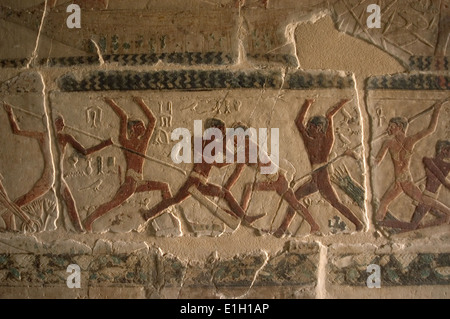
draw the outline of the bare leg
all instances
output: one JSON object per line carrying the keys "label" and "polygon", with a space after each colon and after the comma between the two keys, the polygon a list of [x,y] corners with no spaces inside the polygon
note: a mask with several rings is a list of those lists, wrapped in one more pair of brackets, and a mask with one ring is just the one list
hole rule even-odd
{"label": "bare leg", "polygon": [[400,185],[398,183],[394,183],[386,192],[383,196],[380,202],[380,205],[375,217],[376,217],[376,221],[383,221],[387,213],[389,204],[402,193],[402,189]]}
{"label": "bare leg", "polygon": [[262,217],[263,215],[254,216],[250,217],[251,216],[245,216],[245,212],[235,199],[231,192],[217,185],[212,184],[208,184],[204,185],[202,184],[198,186],[198,189],[203,195],[224,198],[227,203],[231,209],[233,215],[237,217],[242,218],[249,224],[253,223],[256,220]]}
{"label": "bare leg", "polygon": [[22,196],[15,200],[16,205],[20,207],[22,207],[28,204],[44,195],[49,191],[51,187],[51,182],[47,179],[49,178],[43,178],[38,181],[28,193]]}
{"label": "bare leg", "polygon": [[431,208],[433,208],[438,211],[447,215],[447,218],[450,218],[450,210],[447,206],[431,197],[424,195],[423,194],[417,186],[410,182],[406,182],[401,184],[401,186],[404,191],[407,195],[413,199],[430,207]]}
{"label": "bare leg", "polygon": [[394,220],[388,220],[380,222],[380,225],[393,228],[399,228],[405,230],[416,230],[422,219],[423,219],[430,209],[430,207],[426,205],[422,204],[419,204],[416,208],[410,222],[405,222]]}
{"label": "bare leg", "polygon": [[288,189],[288,190],[284,195],[283,197],[296,212],[301,212],[302,217],[307,221],[311,228],[310,232],[313,233],[320,231],[320,227],[319,226],[315,221],[310,213],[296,198],[294,192],[290,189]]}
{"label": "bare leg", "polygon": [[442,214],[436,211],[432,210],[431,209],[430,213],[435,216],[437,217],[437,219],[432,221],[425,224],[419,224],[417,227],[417,229],[421,229],[431,227],[438,226],[443,224],[448,223],[448,216],[444,214]]}
{"label": "bare leg", "polygon": [[123,185],[121,186],[112,200],[100,206],[90,215],[84,220],[83,225],[87,231],[92,231],[92,225],[96,220],[110,211],[123,203],[129,198],[133,195],[136,189],[136,181],[130,177],[127,177]]}
{"label": "bare leg", "polygon": [[329,180],[323,179],[320,182],[320,188],[319,190],[324,199],[325,199],[344,216],[353,223],[356,227],[356,231],[359,231],[363,229],[363,225],[355,215],[351,211],[351,210],[340,202],[338,196],[335,192],[330,183]]}
{"label": "bare leg", "polygon": [[151,181],[144,181],[146,182],[139,183],[138,187],[136,189],[136,193],[144,192],[157,191],[157,190],[161,191],[162,198],[165,199],[171,198],[172,196],[169,185],[165,183],[161,182]]}
{"label": "bare leg", "polygon": [[250,201],[251,197],[251,194],[253,190],[253,184],[246,184],[244,188],[244,190],[241,202],[241,206],[245,213],[246,210],[247,211]]}
{"label": "bare leg", "polygon": [[301,214],[310,225],[311,227],[311,231],[314,232],[318,231],[319,229],[318,225],[317,225],[307,209],[302,205],[298,201],[295,196],[293,192],[289,187],[288,183],[286,179],[283,175],[279,175],[277,181],[273,182],[259,182],[254,184],[250,184],[254,189],[256,191],[276,191],[281,197],[287,201],[291,208],[294,212],[301,212]]}
{"label": "bare leg", "polygon": [[[295,193],[295,196],[297,200],[301,200],[301,199],[310,195],[318,191],[318,189],[316,183],[312,180],[299,187]],[[292,221],[295,216],[295,210],[290,206],[287,210],[286,216],[284,218],[281,224],[277,230],[274,234],[275,236],[279,238],[283,236],[286,232]]]}
{"label": "bare leg", "polygon": [[277,191],[278,186],[277,182],[256,182],[254,183],[250,183],[246,185],[245,186],[242,201],[242,207],[245,212],[248,208],[250,201],[252,192],[255,191]]}
{"label": "bare leg", "polygon": [[162,214],[168,208],[176,204],[180,203],[191,196],[189,192],[190,187],[196,183],[192,179],[188,179],[184,185],[180,189],[175,196],[167,199],[165,199],[149,210],[140,209],[142,216],[145,221],[156,218]]}
{"label": "bare leg", "polygon": [[67,210],[69,218],[76,231],[81,232],[83,232],[83,226],[82,228],[80,217],[79,217],[75,202],[71,193],[66,183],[63,180],[63,186],[62,184],[63,189],[62,194],[63,199],[66,205]]}
{"label": "bare leg", "polygon": [[246,185],[245,184],[244,192],[242,200],[242,207],[245,212],[248,208],[250,201],[252,192],[255,191],[276,191],[278,187],[277,182],[253,182],[255,183],[250,183]]}

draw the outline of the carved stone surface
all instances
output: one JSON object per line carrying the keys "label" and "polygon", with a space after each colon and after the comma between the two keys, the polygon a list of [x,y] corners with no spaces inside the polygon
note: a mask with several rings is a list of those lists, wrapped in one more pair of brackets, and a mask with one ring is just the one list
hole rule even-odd
{"label": "carved stone surface", "polygon": [[[449,1],[289,0],[94,0],[3,0],[0,6],[0,248],[0,298],[50,298],[282,298],[447,297],[449,290],[449,136]],[[380,268],[381,289],[368,289],[368,265]],[[366,22],[372,17],[368,5],[380,5],[381,28],[371,28]],[[81,288],[71,289],[67,281],[72,265],[80,268]],[[80,6],[81,27],[69,28],[70,4]],[[231,129],[256,133],[242,139],[224,134]],[[204,137],[214,131],[214,139]]]}
{"label": "carved stone surface", "polygon": [[48,120],[43,80],[40,74],[36,72],[27,72],[19,75],[3,83],[0,89],[2,103],[1,126],[1,149],[11,151],[0,153],[1,170],[0,191],[0,217],[1,228],[11,231],[24,231],[33,232],[50,231],[56,229],[56,224],[58,217],[58,205],[54,192],[54,185],[55,169],[53,165],[53,156],[51,148],[52,141],[48,127]]}
{"label": "carved stone surface", "polygon": [[[371,127],[372,135],[371,146],[373,197],[375,223],[389,233],[395,233],[441,225],[443,225],[442,231],[448,232],[449,196],[446,178],[448,171],[449,132],[448,121],[449,108],[448,97],[448,80],[443,77],[430,75],[411,76],[403,75],[369,80],[369,113],[373,119]],[[377,83],[382,83],[381,88]]]}
{"label": "carved stone surface", "polygon": [[333,6],[339,30],[368,41],[390,53],[406,64],[411,56],[448,56],[448,49],[449,25],[448,20],[450,7],[447,0],[415,1],[402,0],[394,1],[382,1],[380,5],[382,14],[382,28],[368,28],[366,22],[368,18],[367,7],[374,2],[355,0],[339,0]]}
{"label": "carved stone surface", "polygon": [[[243,297],[251,292],[253,286],[262,291],[267,287],[272,287],[273,296],[284,297],[290,288],[293,294],[295,290],[309,288],[313,289],[317,282],[317,273],[318,249],[317,245],[299,245],[294,243],[273,256],[262,252],[250,255],[236,256],[230,259],[213,256],[204,264],[192,263],[155,249],[143,250],[138,252],[99,254],[19,254],[0,254],[0,274],[2,281],[2,287],[55,287],[66,287],[67,267],[71,264],[79,265],[83,273],[81,281],[85,287],[96,290],[109,287],[134,288],[142,287],[154,297],[170,297],[173,292],[182,297],[201,292],[203,298]],[[304,297],[312,296],[305,292]],[[6,296],[0,290],[0,296]],[[205,290],[210,286],[210,292]]]}
{"label": "carved stone surface", "polygon": [[329,284],[342,286],[363,287],[367,287],[367,280],[371,273],[367,268],[371,265],[380,265],[381,285],[385,287],[414,286],[448,286],[450,278],[448,265],[450,256],[448,253],[433,252],[432,250],[423,250],[415,252],[393,249],[389,252],[380,248],[378,252],[374,247],[366,246],[365,251],[355,248],[344,251],[338,247],[330,253],[329,257],[328,270],[330,274],[328,278]]}

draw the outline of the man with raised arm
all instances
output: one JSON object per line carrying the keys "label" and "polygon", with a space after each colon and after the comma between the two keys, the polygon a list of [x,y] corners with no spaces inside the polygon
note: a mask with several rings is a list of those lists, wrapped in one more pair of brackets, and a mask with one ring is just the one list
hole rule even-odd
{"label": "man with raised arm", "polygon": [[[345,99],[341,100],[338,104],[329,109],[325,117],[321,116],[315,116],[310,119],[305,128],[304,121],[307,113],[311,106],[316,101],[312,99],[307,99],[303,105],[295,121],[297,127],[303,139],[312,169],[311,180],[297,189],[295,195],[298,200],[317,192],[344,216],[356,226],[356,230],[359,231],[363,229],[363,225],[353,213],[344,205],[340,201],[332,186],[328,171],[328,166],[329,156],[335,141],[334,132],[333,117],[351,100]],[[276,237],[281,237],[286,231],[295,215],[295,211],[290,206],[285,217],[279,228],[275,233]]]}
{"label": "man with raised arm", "polygon": [[[41,176],[38,180],[28,192],[15,200],[14,199],[14,204],[20,208],[28,204],[46,194],[51,189],[54,179],[54,174],[52,164],[52,159],[50,150],[49,135],[47,132],[27,131],[20,129],[18,125],[11,106],[5,102],[3,104],[4,108],[7,113],[11,128],[13,133],[16,135],[34,139],[38,142],[44,161],[44,167]],[[13,212],[8,209],[2,216],[5,222],[6,228],[8,230],[16,230],[15,220]]]}
{"label": "man with raised arm", "polygon": [[[202,143],[202,159],[200,163],[195,163],[191,172],[187,180],[174,197],[164,200],[149,210],[140,210],[145,221],[153,219],[163,214],[166,209],[182,202],[197,192],[205,196],[218,197],[225,200],[231,210],[225,210],[233,219],[243,219],[246,223],[250,224],[263,216],[245,216],[245,212],[238,203],[231,192],[227,189],[218,185],[208,182],[210,173],[213,167],[221,168],[230,165],[229,163],[219,163],[215,161],[206,161],[204,149],[215,140],[211,140],[203,140],[198,143]],[[215,118],[206,120],[205,129],[214,128],[221,130],[224,143],[226,141],[225,126],[225,122]]]}
{"label": "man with raised arm", "polygon": [[[289,186],[289,184],[283,171],[278,170],[277,174],[272,174],[273,180],[271,181],[261,181],[245,185],[241,205],[243,210],[246,211],[249,205],[251,198],[252,191],[274,191],[284,199],[294,211],[299,213],[310,225],[310,232],[313,233],[320,231],[319,227],[309,212],[296,198],[293,190]],[[265,166],[271,166],[272,164],[266,154],[264,161],[259,160],[255,163],[250,163],[250,151],[257,152],[259,147],[256,145],[250,145],[254,143],[246,134],[244,138],[245,144],[245,158],[244,163],[238,163],[234,171],[225,184],[225,189],[230,190],[235,184],[245,168],[247,166],[259,168]],[[249,128],[242,124],[238,124],[234,128],[242,133],[246,132]],[[236,136],[234,140],[236,145],[237,139],[242,137]]]}
{"label": "man with raised arm", "polygon": [[[60,153],[60,168],[63,172],[63,164],[64,156],[67,145],[71,145],[74,149],[83,155],[87,156],[108,146],[112,145],[111,139],[105,140],[100,143],[99,144],[87,149],[83,146],[71,135],[63,132],[65,127],[64,119],[59,115],[54,121],[56,130],[58,146]],[[75,202],[69,187],[63,176],[61,178],[61,195],[66,205],[68,216],[76,231],[80,232],[84,232]]]}
{"label": "man with raised arm", "polygon": [[105,101],[112,109],[116,113],[120,120],[119,139],[120,144],[125,156],[127,169],[124,183],[120,187],[114,197],[108,202],[100,206],[84,220],[83,225],[87,231],[92,231],[92,224],[99,218],[115,208],[121,205],[135,193],[155,191],[160,191],[164,200],[172,197],[169,185],[166,183],[154,181],[144,180],[143,175],[143,168],[145,159],[145,155],[156,124],[156,119],[150,109],[145,103],[142,98],[137,97],[133,99],[147,117],[148,121],[147,126],[140,120],[130,120],[124,110],[117,105],[112,99],[106,98]]}
{"label": "man with raised arm", "polygon": [[403,193],[419,203],[426,205],[433,209],[445,214],[450,215],[450,209],[445,205],[424,193],[414,184],[410,171],[410,163],[414,147],[419,141],[435,132],[438,122],[439,114],[442,106],[447,100],[436,102],[429,126],[421,131],[407,137],[406,132],[409,124],[407,119],[399,117],[392,118],[389,123],[387,130],[388,135],[392,138],[385,140],[375,159],[375,165],[379,165],[389,151],[394,165],[394,175],[395,179],[394,183],[385,193],[382,198],[377,212],[375,217],[378,222],[383,221],[386,215],[389,206],[393,200]]}

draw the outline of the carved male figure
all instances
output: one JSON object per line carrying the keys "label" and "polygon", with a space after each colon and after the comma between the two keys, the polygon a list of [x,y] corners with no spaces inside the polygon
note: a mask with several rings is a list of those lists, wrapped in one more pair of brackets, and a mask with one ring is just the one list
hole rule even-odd
{"label": "carved male figure", "polygon": [[[344,205],[340,201],[332,186],[327,168],[330,153],[334,144],[334,132],[333,117],[350,101],[346,99],[341,100],[337,105],[330,108],[325,117],[321,116],[312,117],[308,122],[307,126],[304,125],[304,120],[308,111],[315,100],[311,99],[305,101],[296,119],[295,123],[303,139],[306,150],[313,170],[310,181],[299,187],[295,193],[296,198],[299,200],[314,193],[319,192],[322,196],[328,202],[355,225],[357,231],[362,230],[363,226],[356,216]],[[279,228],[274,234],[279,237],[285,233],[295,215],[295,211],[290,207],[287,212],[286,216]]]}
{"label": "carved male figure", "polygon": [[[64,119],[60,116],[54,120],[56,130],[57,138],[57,144],[59,148],[60,154],[60,164],[61,170],[63,167],[63,161],[65,152],[67,145],[71,145],[74,149],[82,154],[82,155],[87,156],[104,148],[112,144],[111,139],[106,140],[97,145],[87,149],[84,147],[71,135],[63,132],[65,127]],[[61,195],[65,203],[67,210],[68,216],[70,220],[76,231],[83,232],[83,228],[81,222],[76,206],[75,201],[73,197],[69,187],[63,176],[62,175],[61,182]]]}
{"label": "carved male figure", "polygon": [[408,123],[406,119],[397,117],[390,120],[387,132],[391,137],[384,142],[375,159],[375,165],[379,165],[387,153],[390,153],[394,166],[394,175],[395,179],[394,183],[385,193],[380,201],[380,205],[375,217],[377,221],[383,221],[386,215],[389,206],[400,194],[404,193],[411,198],[416,201],[440,212],[445,214],[450,215],[450,209],[445,205],[427,195],[422,193],[418,187],[414,183],[410,171],[410,163],[414,147],[419,141],[433,133],[437,127],[439,114],[442,106],[446,101],[440,101],[435,105],[429,126],[415,134],[408,136],[406,134]]}
{"label": "carved male figure", "polygon": [[[5,102],[3,104],[4,108],[7,113],[11,128],[13,133],[17,135],[35,139],[38,143],[44,160],[44,167],[41,176],[38,180],[28,192],[15,200],[14,203],[19,208],[28,204],[46,194],[51,188],[54,180],[51,154],[50,149],[49,136],[47,132],[29,131],[21,130],[18,125],[11,106]],[[13,213],[9,210],[2,215],[7,230],[16,230],[15,218]]]}
{"label": "carved male figure", "polygon": [[[428,196],[436,199],[439,194],[439,191],[442,185],[446,188],[450,190],[450,181],[446,178],[450,171],[450,141],[444,141],[442,140],[437,142],[436,147],[436,154],[434,158],[426,157],[423,158],[423,162],[425,167],[426,177],[426,184],[424,194]],[[431,206],[421,203],[416,208],[410,222],[404,222],[393,220],[387,220],[380,223],[381,225],[396,228],[400,228],[406,230],[414,230],[418,228],[433,226],[448,222],[450,216],[448,215],[441,216],[441,215],[432,210]],[[433,214],[437,214],[439,218],[431,223],[426,225],[419,225],[429,211]]]}
{"label": "carved male figure", "polygon": [[[252,191],[276,191],[278,195],[285,199],[292,209],[297,212],[309,223],[311,228],[310,232],[313,233],[319,231],[319,227],[307,209],[296,198],[293,190],[289,187],[289,183],[286,178],[283,172],[279,170],[272,178],[276,180],[262,182],[262,181],[249,184],[245,186],[241,204],[244,211],[246,211],[250,202]],[[254,166],[258,167],[265,166],[271,166],[270,160],[264,163],[259,160],[258,163],[254,164],[250,163],[250,149],[257,150],[257,146],[252,148],[250,144],[254,143],[246,134],[245,139],[245,163],[237,163],[235,170],[229,178],[224,187],[229,191],[234,186],[246,166]],[[239,124],[234,128],[244,131],[248,129],[245,125]]]}
{"label": "carved male figure", "polygon": [[83,225],[87,231],[92,231],[92,225],[96,220],[110,211],[122,204],[135,193],[155,191],[161,191],[163,199],[169,199],[172,195],[168,184],[161,182],[144,180],[143,175],[143,170],[146,152],[156,124],[156,119],[150,109],[144,102],[142,98],[137,97],[133,99],[144,113],[148,119],[147,127],[141,120],[130,120],[125,112],[112,99],[106,98],[105,102],[110,106],[120,119],[120,125],[119,140],[126,159],[126,174],[124,183],[122,184],[113,198],[108,202],[100,206],[84,220]]}
{"label": "carved male figure", "polygon": [[[183,186],[182,186],[174,197],[164,200],[149,210],[141,210],[144,220],[148,220],[153,219],[163,214],[166,209],[183,201],[191,196],[191,189],[194,188],[198,190],[202,195],[223,198],[232,210],[226,212],[236,218],[243,218],[247,223],[251,224],[255,220],[261,216],[252,217],[246,216],[244,211],[235,199],[230,191],[218,185],[209,182],[208,179],[211,171],[213,167],[221,168],[230,165],[229,163],[218,163],[215,161],[205,161],[205,148],[214,140],[202,140],[202,161],[199,163],[195,163],[192,171]],[[225,142],[226,137],[225,130],[225,123],[217,119],[208,119],[205,124],[205,129],[216,128],[222,132],[222,136]]]}

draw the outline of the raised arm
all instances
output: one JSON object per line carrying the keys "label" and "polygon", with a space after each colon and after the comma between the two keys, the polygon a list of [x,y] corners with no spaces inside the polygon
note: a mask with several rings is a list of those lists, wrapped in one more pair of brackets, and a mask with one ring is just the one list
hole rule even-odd
{"label": "raised arm", "polygon": [[334,128],[333,121],[333,117],[351,100],[349,99],[342,99],[339,103],[329,109],[326,114],[326,117],[328,121],[328,126],[326,134],[327,135],[329,139],[334,139],[334,131],[333,133]]}
{"label": "raised arm", "polygon": [[104,100],[113,110],[118,116],[120,120],[120,136],[122,137],[126,137],[127,135],[127,127],[128,117],[124,111],[111,99],[109,98],[105,98]]}
{"label": "raised arm", "polygon": [[423,160],[423,162],[425,166],[446,188],[450,189],[450,184],[447,180],[445,175],[443,173],[439,168],[439,167],[435,165],[434,161],[430,158],[426,158],[426,156]]}
{"label": "raised arm", "polygon": [[156,124],[156,119],[149,107],[146,105],[142,98],[138,97],[135,97],[134,99],[135,103],[137,103],[148,119],[147,129],[146,133],[147,135],[151,135],[152,134]]}
{"label": "raised arm", "polygon": [[431,134],[436,130],[438,122],[439,116],[439,114],[442,108],[442,105],[448,101],[448,97],[446,100],[440,101],[435,104],[434,109],[429,126],[425,129],[411,136],[412,142],[416,142],[427,136]]}
{"label": "raised arm", "polygon": [[306,131],[304,124],[304,122],[306,115],[308,111],[311,106],[315,101],[314,99],[307,99],[301,108],[299,112],[295,121],[295,123],[298,129],[303,136],[307,136]]}
{"label": "raised arm", "polygon": [[40,132],[36,132],[24,131],[20,129],[15,118],[12,108],[13,107],[5,102],[3,103],[4,107],[4,108],[7,113],[11,128],[13,133],[17,135],[38,139],[43,137],[44,133]]}
{"label": "raised arm", "polygon": [[348,99],[342,99],[339,103],[332,107],[327,111],[326,118],[329,120],[331,120],[337,112],[338,112],[350,101],[352,100]]}

